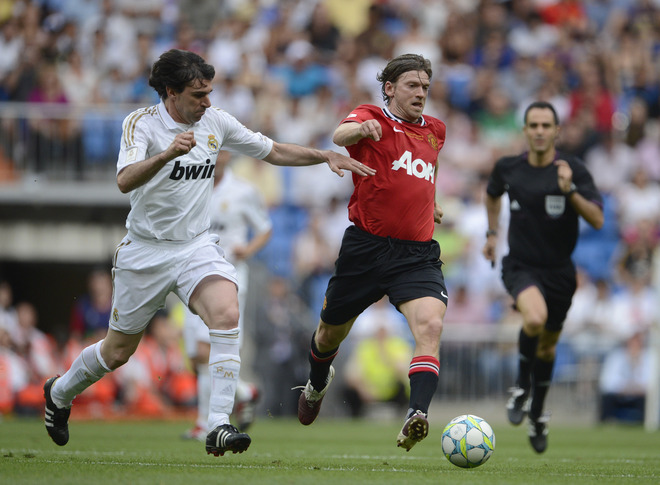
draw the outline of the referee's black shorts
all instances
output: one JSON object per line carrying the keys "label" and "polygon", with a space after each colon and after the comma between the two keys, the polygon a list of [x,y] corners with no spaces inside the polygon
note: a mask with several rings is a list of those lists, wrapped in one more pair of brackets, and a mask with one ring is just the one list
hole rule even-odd
{"label": "referee's black shorts", "polygon": [[343,324],[362,313],[366,308],[386,295],[396,308],[404,302],[424,297],[434,297],[447,304],[448,297],[441,266],[439,243],[434,240],[421,242],[389,238],[373,235],[353,226],[349,226],[345,232],[333,275],[329,282],[320,318],[326,323],[333,325]]}
{"label": "referee's black shorts", "polygon": [[568,311],[571,305],[573,296],[577,287],[575,266],[570,260],[552,267],[543,267],[531,266],[507,254],[502,261],[502,280],[508,292],[515,301],[520,293],[525,289],[531,286],[536,286],[540,291],[545,299],[548,312],[548,316],[545,326],[547,330],[555,332],[561,331]]}

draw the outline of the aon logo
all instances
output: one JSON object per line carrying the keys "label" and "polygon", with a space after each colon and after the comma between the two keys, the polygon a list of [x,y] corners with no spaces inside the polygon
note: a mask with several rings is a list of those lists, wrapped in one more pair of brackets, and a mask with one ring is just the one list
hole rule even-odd
{"label": "aon logo", "polygon": [[406,150],[400,158],[400,159],[393,161],[392,170],[396,171],[400,169],[406,170],[407,174],[429,181],[434,184],[434,168],[433,164],[424,162],[423,160],[419,159],[412,160],[412,153]]}

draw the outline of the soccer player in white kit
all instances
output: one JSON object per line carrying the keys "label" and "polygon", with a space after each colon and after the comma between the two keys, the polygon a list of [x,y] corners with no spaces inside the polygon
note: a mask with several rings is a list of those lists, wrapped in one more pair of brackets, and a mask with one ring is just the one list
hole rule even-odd
{"label": "soccer player in white kit", "polygon": [[129,193],[131,208],[126,222],[127,234],[118,246],[113,258],[113,305],[107,333],[104,339],[84,349],[64,375],[49,378],[44,385],[46,430],[56,444],[62,446],[69,440],[68,421],[73,399],[85,389],[125,363],[135,351],[150,319],[164,305],[168,293],[173,292],[209,326],[211,391],[206,448],[207,454],[222,455],[228,451],[239,454],[249,447],[252,439],[229,423],[240,368],[237,283],[236,270],[226,259],[217,239],[210,231],[210,201],[215,163],[220,149],[238,152],[277,165],[303,166],[324,163],[341,176],[344,168],[362,176],[373,175],[375,171],[348,157],[329,150],[317,150],[291,144],[278,143],[259,133],[252,132],[227,113],[210,105],[209,97],[216,70],[195,53],[173,49],[162,54],[153,66],[149,83],[159,94],[161,102],[157,105],[137,110],[125,117],[117,166],[117,183],[121,193]]}
{"label": "soccer player in white kit", "polygon": [[[218,235],[220,243],[225,251],[225,258],[233,264],[237,271],[239,310],[239,346],[242,341],[245,310],[249,280],[248,260],[268,243],[272,233],[272,222],[264,199],[255,186],[246,180],[235,176],[230,167],[231,153],[222,150],[216,161],[214,189],[211,198],[211,232]],[[208,415],[210,392],[210,378],[208,370],[210,340],[208,328],[200,318],[183,305],[183,332],[185,351],[195,369],[197,376],[198,415],[195,426],[182,436],[187,439],[205,439],[208,431]],[[234,403],[234,413],[239,431],[246,431],[254,419],[255,407],[260,393],[254,384],[246,381],[239,376]]]}

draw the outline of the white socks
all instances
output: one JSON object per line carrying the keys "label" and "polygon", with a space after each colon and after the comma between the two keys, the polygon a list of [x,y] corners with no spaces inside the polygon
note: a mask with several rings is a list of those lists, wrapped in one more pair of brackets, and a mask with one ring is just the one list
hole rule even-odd
{"label": "white socks", "polygon": [[196,425],[206,431],[208,426],[209,404],[211,393],[211,382],[209,372],[209,364],[199,364],[196,366],[197,374],[197,380],[198,390],[197,394],[198,398],[198,415]]}
{"label": "white socks", "polygon": [[239,328],[229,330],[210,330],[210,351],[209,366],[211,390],[210,404],[208,418],[208,429],[211,430],[220,425],[229,423],[229,416],[232,412],[241,362],[239,354]]}
{"label": "white socks", "polygon": [[100,351],[102,340],[85,348],[74,361],[69,369],[64,375],[57,379],[51,389],[51,397],[56,406],[60,408],[66,408],[71,407],[74,398],[90,386],[99,380],[106,374],[111,372],[101,355]]}

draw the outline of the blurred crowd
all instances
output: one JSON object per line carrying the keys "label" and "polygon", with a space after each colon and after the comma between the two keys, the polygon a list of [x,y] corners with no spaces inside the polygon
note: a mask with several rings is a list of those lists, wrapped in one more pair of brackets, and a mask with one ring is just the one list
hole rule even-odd
{"label": "blurred crowd", "polygon": [[[483,200],[487,175],[498,157],[523,150],[522,114],[529,101],[549,100],[557,109],[562,125],[559,147],[584,159],[605,197],[606,225],[598,232],[583,226],[575,257],[581,281],[565,326],[559,375],[589,371],[597,374],[607,356],[639,335],[645,347],[650,327],[657,324],[657,304],[651,279],[660,230],[660,0],[264,0],[12,0],[0,2],[0,101],[55,104],[80,112],[92,107],[158,103],[155,92],[148,86],[149,69],[160,53],[172,47],[196,51],[217,68],[211,102],[236,116],[242,123],[279,141],[336,149],[330,138],[338,122],[358,103],[383,104],[376,76],[390,57],[409,52],[422,54],[433,62],[433,79],[425,111],[447,123],[447,140],[441,154],[437,179],[438,199],[446,215],[437,230],[450,297],[446,324],[507,324],[514,318],[498,272],[480,255],[487,223]],[[274,276],[283,280],[316,316],[344,229],[348,224],[345,205],[352,188],[350,177],[338,178],[324,167],[289,169],[240,158],[233,161],[234,172],[258,185],[269,205],[274,224],[273,239],[258,256]],[[52,120],[37,119],[31,128],[2,121],[4,135],[0,135],[0,165],[38,171],[42,152],[60,153],[64,164],[84,178],[87,163],[106,156],[114,167],[122,116],[109,127],[75,117]],[[7,133],[21,129],[33,132],[33,165],[17,163]],[[268,332],[290,332],[282,322]],[[27,375],[36,373],[39,363],[31,363]],[[505,237],[499,249],[506,253]]]}
{"label": "blurred crowd", "polygon": [[[71,309],[68,337],[59,342],[49,332],[40,329],[39,313],[33,303],[26,301],[13,302],[13,289],[7,281],[0,282],[0,414],[37,415],[43,411],[43,382],[54,374],[62,374],[85,347],[105,337],[111,312],[112,282],[109,270],[97,267],[88,275],[88,291],[76,299]],[[181,326],[174,316],[162,309],[153,318],[134,358],[108,377],[93,385],[75,399],[79,417],[109,418],[114,415],[133,414],[140,416],[162,417],[196,406],[196,381],[181,347]]]}

